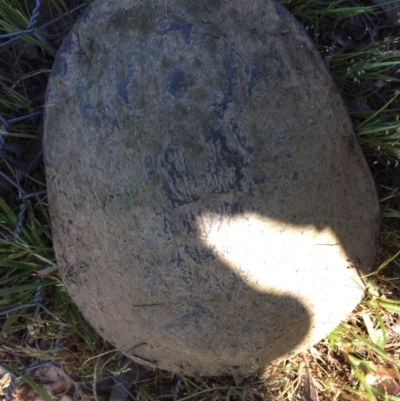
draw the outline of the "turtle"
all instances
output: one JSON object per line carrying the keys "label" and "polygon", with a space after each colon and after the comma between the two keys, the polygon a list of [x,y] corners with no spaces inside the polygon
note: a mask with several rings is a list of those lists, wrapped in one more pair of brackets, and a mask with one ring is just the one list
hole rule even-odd
{"label": "turtle", "polygon": [[66,288],[91,326],[125,355],[142,364],[188,375],[262,375],[268,366],[305,350],[322,339],[353,311],[362,298],[365,289],[362,277],[374,265],[379,229],[379,204],[373,179],[356,138],[349,115],[337,87],[322,58],[302,25],[281,5],[272,0],[150,0],[143,2],[128,0],[95,0],[72,29],[58,52],[49,81],[45,110],[44,147],[49,203],[56,259]]}

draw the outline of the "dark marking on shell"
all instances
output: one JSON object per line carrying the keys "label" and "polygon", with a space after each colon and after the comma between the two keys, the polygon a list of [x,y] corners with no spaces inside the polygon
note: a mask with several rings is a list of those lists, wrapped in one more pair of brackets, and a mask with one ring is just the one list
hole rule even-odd
{"label": "dark marking on shell", "polygon": [[171,203],[174,208],[200,200],[200,196],[196,192],[196,183],[188,168],[188,167],[184,152],[180,152],[180,139],[175,136],[166,147],[162,161],[161,166],[164,170],[162,187]]}
{"label": "dark marking on shell", "polygon": [[255,65],[251,66],[247,66],[245,67],[245,71],[248,77],[247,89],[247,93],[250,98],[252,95],[253,90],[255,86],[259,81],[261,79],[266,83],[264,84],[268,85],[269,81],[267,72],[260,69],[260,67],[259,67]]}
{"label": "dark marking on shell", "polygon": [[64,280],[69,283],[75,284],[76,285],[80,282],[84,281],[82,277],[87,271],[89,267],[87,263],[83,262],[79,262],[75,264],[70,266],[66,269],[66,270],[64,274]]}
{"label": "dark marking on shell", "polygon": [[192,246],[186,245],[185,244],[184,249],[185,253],[190,256],[190,257],[194,262],[200,264],[198,265],[202,265],[205,263],[216,260],[216,256],[209,249],[205,248],[200,248]]}
{"label": "dark marking on shell", "polygon": [[124,80],[120,81],[117,86],[117,92],[118,94],[123,100],[126,105],[129,105],[130,103],[129,95],[131,91],[129,89],[129,85],[132,80],[133,77],[135,72],[135,68],[133,64],[132,63],[128,63],[127,68],[127,72],[128,72]]}
{"label": "dark marking on shell", "polygon": [[180,92],[186,93],[189,87],[194,85],[194,80],[187,80],[185,72],[179,68],[177,68],[169,72],[167,79],[167,90],[171,95],[176,96]]}
{"label": "dark marking on shell", "polygon": [[171,258],[169,262],[171,266],[175,266],[179,268],[183,268],[185,265],[185,261],[182,257],[179,251],[178,253],[177,251],[176,256],[177,257]]}
{"label": "dark marking on shell", "polygon": [[190,45],[190,35],[193,25],[194,24],[188,23],[181,23],[174,21],[169,24],[168,30],[171,31],[178,31],[181,35],[184,41],[187,45]]}
{"label": "dark marking on shell", "polygon": [[[238,150],[230,146],[227,138],[221,128],[217,128],[209,127],[209,133],[206,138],[206,142],[209,143],[213,158],[212,156],[209,162],[209,166],[210,175],[214,176],[215,181],[218,185],[210,193],[227,193],[236,190],[242,191],[242,183],[245,179],[244,169],[249,165],[244,156]],[[226,167],[227,167],[233,170],[233,177],[220,183],[218,178],[223,172],[226,173]]]}
{"label": "dark marking on shell", "polygon": [[229,104],[232,103],[233,97],[233,90],[236,85],[236,82],[234,77],[238,67],[235,67],[234,58],[235,42],[232,42],[229,47],[229,52],[223,56],[223,67],[225,71],[226,82],[223,91],[223,97],[221,101],[213,104],[217,109],[219,118],[222,120],[227,109]]}
{"label": "dark marking on shell", "polygon": [[[91,103],[81,103],[79,107],[80,112],[87,120],[91,124],[97,128],[100,128],[106,125],[116,127],[119,131],[121,130],[119,121],[115,116],[109,105],[100,104],[96,109]],[[111,129],[103,129],[99,132],[99,136],[105,138],[110,138]]]}
{"label": "dark marking on shell", "polygon": [[147,181],[151,181],[155,174],[155,169],[153,157],[149,155],[148,155],[146,156],[145,157],[145,165],[147,169],[146,179]]}
{"label": "dark marking on shell", "polygon": [[233,117],[230,121],[230,124],[232,131],[235,135],[242,147],[248,152],[252,154],[255,150],[253,146],[249,146],[247,143],[247,139],[246,137],[241,131],[238,124],[237,120]]}

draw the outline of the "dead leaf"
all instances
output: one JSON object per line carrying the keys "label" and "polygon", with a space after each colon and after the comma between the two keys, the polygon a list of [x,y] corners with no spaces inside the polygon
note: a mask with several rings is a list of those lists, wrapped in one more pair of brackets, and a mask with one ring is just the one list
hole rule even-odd
{"label": "dead leaf", "polygon": [[[72,385],[66,378],[66,377],[59,368],[51,364],[47,364],[34,370],[31,374],[35,381],[44,388],[53,400],[58,401],[71,401],[71,397],[67,393],[67,392],[71,393]],[[15,389],[12,395],[12,401],[44,401],[28,383],[23,383]]]}
{"label": "dead leaf", "polygon": [[17,387],[12,394],[12,401],[34,401],[37,394],[27,383],[25,383],[20,386]]}
{"label": "dead leaf", "polygon": [[6,393],[9,385],[11,381],[11,377],[9,373],[7,372],[5,372],[0,379],[0,396],[4,396]]}
{"label": "dead leaf", "polygon": [[306,367],[306,374],[302,398],[305,401],[319,401],[317,389],[314,380],[312,376],[310,367],[309,366],[308,359],[305,353],[303,353],[303,357]]}
{"label": "dead leaf", "polygon": [[366,376],[366,382],[371,386],[375,388],[380,392],[384,394],[393,395],[398,391],[399,383],[397,376],[396,371],[393,369],[377,366],[374,373],[368,373]]}

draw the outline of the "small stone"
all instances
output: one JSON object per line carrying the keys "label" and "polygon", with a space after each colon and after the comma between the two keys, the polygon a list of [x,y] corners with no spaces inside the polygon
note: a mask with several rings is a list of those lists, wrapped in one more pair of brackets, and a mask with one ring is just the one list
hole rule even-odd
{"label": "small stone", "polygon": [[360,276],[373,267],[379,226],[379,205],[373,181],[354,134],[350,120],[334,82],[305,30],[284,8],[271,0],[220,0],[151,0],[143,3],[126,0],[95,0],[64,42],[53,67],[47,96],[44,141],[46,170],[55,249],[60,271],[69,292],[91,325],[122,352],[139,363],[189,375],[262,374],[267,366],[304,350],[318,342],[350,314],[363,296],[364,287]]}

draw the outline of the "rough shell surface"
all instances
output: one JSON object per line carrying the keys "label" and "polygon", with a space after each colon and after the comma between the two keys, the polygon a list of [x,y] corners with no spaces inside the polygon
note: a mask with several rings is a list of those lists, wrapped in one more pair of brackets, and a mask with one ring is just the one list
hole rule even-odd
{"label": "rough shell surface", "polygon": [[363,288],[359,275],[373,266],[379,220],[379,209],[374,185],[337,89],[307,33],[285,9],[271,0],[202,0],[150,0],[143,2],[128,0],[96,0],[70,33],[59,52],[51,76],[47,97],[44,148],[55,249],[60,271],[69,292],[93,328],[128,356],[141,363],[191,375],[246,374],[261,373],[268,364],[303,350],[323,338],[348,315],[362,298]]}

